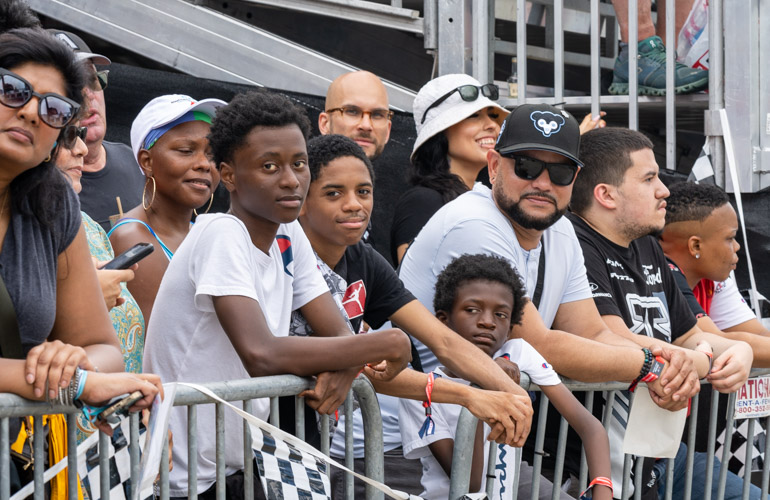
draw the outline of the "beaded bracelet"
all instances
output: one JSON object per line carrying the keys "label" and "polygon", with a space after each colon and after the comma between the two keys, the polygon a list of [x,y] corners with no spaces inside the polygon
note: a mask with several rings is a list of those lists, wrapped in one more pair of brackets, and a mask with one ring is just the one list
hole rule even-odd
{"label": "beaded bracelet", "polygon": [[651,350],[645,347],[641,349],[643,350],[645,357],[645,359],[639,374],[637,378],[632,381],[628,389],[631,393],[634,391],[638,383],[649,373],[652,368],[653,362],[654,357]]}

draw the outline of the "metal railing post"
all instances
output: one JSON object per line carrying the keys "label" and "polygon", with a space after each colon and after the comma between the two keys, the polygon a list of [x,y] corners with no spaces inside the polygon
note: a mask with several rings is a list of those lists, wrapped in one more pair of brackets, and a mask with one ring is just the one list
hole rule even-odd
{"label": "metal railing post", "polygon": [[[722,23],[723,19],[723,0],[711,0],[709,7],[709,105],[709,111],[712,117],[721,109],[725,108],[724,97],[724,36]],[[722,187],[726,187],[724,145],[721,135],[713,135],[714,131],[705,130],[706,134],[708,134],[716,184]],[[716,125],[712,124],[712,128]]]}
{"label": "metal railing post", "polygon": [[[384,455],[382,422],[379,404],[374,388],[367,378],[360,377],[353,382],[352,390],[355,394],[359,403],[362,416],[364,431],[365,465],[366,476],[380,482],[384,482]],[[366,488],[366,499],[379,500],[384,499],[384,494],[367,483]]]}
{"label": "metal railing post", "polygon": [[676,45],[675,20],[675,0],[666,0],[666,42],[668,46],[666,52],[666,152],[666,169],[671,170],[676,170],[676,119],[675,96],[675,72],[676,54],[675,49]]}
{"label": "metal railing post", "polygon": [[628,0],[628,52],[629,56],[628,63],[628,111],[629,123],[628,127],[632,130],[638,130],[638,78],[636,77],[638,65],[638,4],[637,0]]}
{"label": "metal railing post", "polygon": [[449,493],[449,500],[454,500],[469,492],[472,459],[476,433],[477,421],[476,417],[466,408],[462,408],[458,419],[457,428],[455,435],[455,444],[453,452],[450,484]]}

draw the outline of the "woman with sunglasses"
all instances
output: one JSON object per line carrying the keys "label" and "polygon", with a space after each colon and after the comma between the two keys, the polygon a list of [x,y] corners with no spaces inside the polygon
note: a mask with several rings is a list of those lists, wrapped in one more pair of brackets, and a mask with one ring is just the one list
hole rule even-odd
{"label": "woman with sunglasses", "polygon": [[[98,223],[81,210],[82,221],[86,234],[90,253],[97,267],[97,274],[106,306],[109,310],[113,325],[121,345],[126,371],[136,373],[142,373],[142,356],[144,341],[145,323],[139,306],[124,284],[134,278],[134,269],[116,270],[99,269],[107,262],[113,259],[115,255],[107,235]],[[75,192],[79,194],[82,188],[81,181],[84,158],[89,153],[85,141],[87,128],[73,124],[65,128],[58,153],[55,159],[56,165],[69,179]]]}
{"label": "woman with sunglasses", "polygon": [[417,135],[411,158],[413,168],[410,183],[414,186],[403,195],[396,206],[391,233],[391,252],[394,263],[400,262],[408,246],[424,225],[439,208],[471,188],[479,172],[486,164],[486,153],[493,148],[502,122],[509,112],[495,102],[498,97],[498,89],[495,84],[482,85],[472,77],[462,74],[450,74],[432,80],[421,88],[414,101],[413,109]]}
{"label": "woman with sunglasses", "polygon": [[80,219],[77,197],[52,161],[61,131],[76,115],[82,99],[83,75],[69,48],[41,30],[23,29],[0,34],[0,246],[0,329],[5,333],[0,339],[0,392],[12,392],[34,399],[59,399],[71,403],[70,394],[87,403],[101,402],[120,394],[140,390],[146,397],[135,407],[148,407],[159,390],[159,378],[145,375],[95,373],[97,365],[102,372],[123,372],[123,360],[106,307],[94,307],[103,302]]}
{"label": "woman with sunglasses", "polygon": [[195,100],[185,95],[164,95],[151,100],[137,116],[131,127],[131,139],[133,152],[146,178],[141,204],[126,213],[126,217],[118,221],[108,233],[115,252],[119,254],[140,242],[151,242],[157,250],[143,260],[128,288],[140,307],[146,323],[149,324],[151,311],[163,276],[174,253],[189,232],[192,218],[200,207],[207,213],[213,200],[213,194],[219,182],[219,171],[215,168],[210,152],[207,138],[216,109],[227,103],[217,99]]}

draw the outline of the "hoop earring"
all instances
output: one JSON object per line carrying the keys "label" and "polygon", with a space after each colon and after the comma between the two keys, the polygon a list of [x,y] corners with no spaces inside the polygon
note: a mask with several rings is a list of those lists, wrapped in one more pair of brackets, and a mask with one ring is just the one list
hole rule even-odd
{"label": "hoop earring", "polygon": [[48,156],[44,161],[44,163],[48,163],[51,162],[52,158],[52,154],[50,152]]}
{"label": "hoop earring", "polygon": [[[210,210],[212,206],[214,197],[214,196],[213,192],[210,199],[210,201],[204,214],[207,214]],[[197,209],[194,209],[193,211],[196,217],[200,214],[197,213]]]}
{"label": "hoop earring", "polygon": [[[154,177],[149,177],[146,181],[143,189],[142,198],[142,206],[145,211],[149,209],[154,201],[156,193],[156,182]],[[146,196],[146,188],[147,184],[151,179],[153,188],[152,191],[152,197],[148,205],[145,200]]]}

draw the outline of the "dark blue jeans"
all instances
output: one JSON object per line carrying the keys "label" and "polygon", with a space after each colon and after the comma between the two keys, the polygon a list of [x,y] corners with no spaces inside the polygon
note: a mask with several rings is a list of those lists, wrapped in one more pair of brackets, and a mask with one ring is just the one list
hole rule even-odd
{"label": "dark blue jeans", "polygon": [[[682,442],[676,455],[673,476],[674,481],[672,499],[678,499],[684,498],[686,467],[687,447]],[[692,500],[704,498],[707,458],[707,453],[695,452],[693,466],[693,481],[691,495]],[[727,475],[724,500],[737,500],[741,498],[743,483],[743,479],[729,471]],[[666,484],[666,474],[667,460],[661,460],[655,464],[654,469],[660,479],[658,488],[659,498],[664,499]],[[716,500],[721,463],[715,456],[713,467],[711,498]],[[751,484],[749,499],[754,500],[759,500],[761,496],[761,489]]]}

